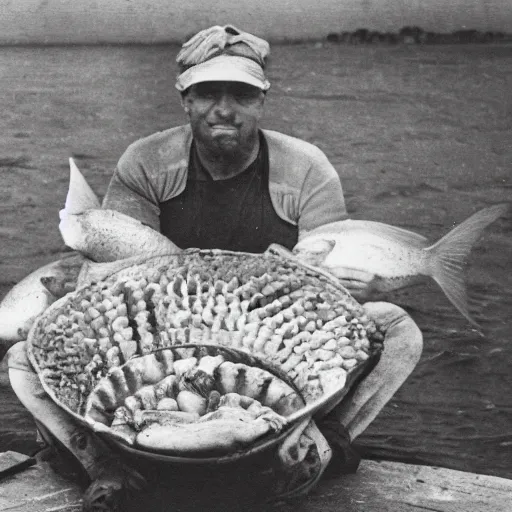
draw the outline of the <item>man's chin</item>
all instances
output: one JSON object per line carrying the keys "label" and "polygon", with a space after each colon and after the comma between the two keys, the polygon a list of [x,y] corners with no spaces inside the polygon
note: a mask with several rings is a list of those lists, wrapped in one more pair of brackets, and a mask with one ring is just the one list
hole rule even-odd
{"label": "man's chin", "polygon": [[231,153],[236,152],[240,146],[240,142],[238,138],[235,134],[229,135],[231,134],[221,134],[223,135],[218,135],[212,138],[212,146],[216,148],[219,152]]}

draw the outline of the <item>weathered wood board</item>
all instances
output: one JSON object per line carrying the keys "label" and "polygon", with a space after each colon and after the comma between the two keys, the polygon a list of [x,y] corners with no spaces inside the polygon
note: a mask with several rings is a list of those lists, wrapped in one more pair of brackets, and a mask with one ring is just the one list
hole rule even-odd
{"label": "weathered wood board", "polygon": [[[325,512],[371,512],[417,512],[421,511],[452,512],[512,512],[512,480],[428,466],[421,466],[392,462],[363,461],[357,475],[349,475],[322,485],[315,494],[308,499],[310,507]],[[342,502],[345,508],[339,508]],[[306,504],[304,511],[308,509]]]}
{"label": "weathered wood board", "polygon": [[39,463],[17,474],[0,481],[0,511],[19,512],[78,512],[81,507],[81,491],[77,486],[56,475],[46,463]]}
{"label": "weathered wood board", "polygon": [[[315,512],[414,512],[424,511],[447,512],[510,512],[512,508],[512,480],[433,467],[412,465],[393,462],[363,461],[357,474],[344,476],[321,483],[311,495],[291,503],[280,503],[272,506],[268,505],[253,509],[254,511]],[[16,475],[7,478],[0,482],[0,512],[78,512],[81,506],[81,492],[79,488],[54,474],[45,463],[40,463]],[[185,512],[186,508],[170,508]]]}

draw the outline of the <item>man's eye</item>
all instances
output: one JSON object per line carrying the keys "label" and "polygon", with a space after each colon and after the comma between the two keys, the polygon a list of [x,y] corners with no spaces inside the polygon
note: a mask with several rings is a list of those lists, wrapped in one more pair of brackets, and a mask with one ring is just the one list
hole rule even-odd
{"label": "man's eye", "polygon": [[217,96],[216,95],[213,91],[205,90],[206,91],[201,91],[197,96],[201,98],[208,99],[213,99]]}
{"label": "man's eye", "polygon": [[235,96],[240,99],[250,99],[256,97],[251,91],[239,91]]}
{"label": "man's eye", "polygon": [[233,96],[240,101],[253,101],[259,98],[260,91],[256,88],[252,87],[242,87],[236,88],[233,92]]}
{"label": "man's eye", "polygon": [[207,99],[211,99],[215,98],[218,94],[218,90],[210,85],[204,84],[198,84],[195,89],[195,93],[197,97]]}

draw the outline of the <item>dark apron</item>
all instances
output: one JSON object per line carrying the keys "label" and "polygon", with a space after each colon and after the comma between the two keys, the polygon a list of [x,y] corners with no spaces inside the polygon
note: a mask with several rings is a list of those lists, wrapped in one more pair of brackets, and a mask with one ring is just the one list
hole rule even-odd
{"label": "dark apron", "polygon": [[219,249],[257,253],[264,252],[271,243],[278,243],[291,250],[298,241],[298,228],[278,216],[272,204],[269,189],[269,166],[268,147],[264,136],[260,131],[260,151],[255,161],[244,171],[235,177],[224,180],[214,180],[201,164],[193,143],[190,152],[190,160],[186,188],[181,194],[160,204],[160,231],[181,248]]}

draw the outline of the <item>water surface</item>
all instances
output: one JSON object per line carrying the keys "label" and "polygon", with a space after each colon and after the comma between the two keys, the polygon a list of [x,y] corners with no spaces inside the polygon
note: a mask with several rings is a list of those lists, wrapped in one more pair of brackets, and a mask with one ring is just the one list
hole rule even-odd
{"label": "water surface", "polygon": [[[340,174],[351,217],[386,222],[419,232],[434,241],[456,224],[484,206],[511,200],[512,182],[512,46],[369,47],[292,45],[274,47],[269,73],[272,84],[263,125],[307,140],[322,147]],[[73,155],[95,191],[102,197],[117,160],[130,142],[151,133],[186,121],[173,86],[176,46],[127,46],[79,47],[0,48],[0,298],[28,272],[59,257],[64,249],[58,230],[58,211],[64,203],[68,179],[68,157]],[[482,328],[480,333],[465,321],[433,282],[409,289],[389,298],[408,309],[425,334],[424,356],[413,374],[358,442],[365,455],[411,461],[512,478],[512,381],[510,377],[512,320],[512,218],[510,212],[488,229],[472,253],[467,274],[472,312]],[[0,373],[0,450],[13,449],[30,453],[36,449],[34,424],[8,388],[5,371]]]}

